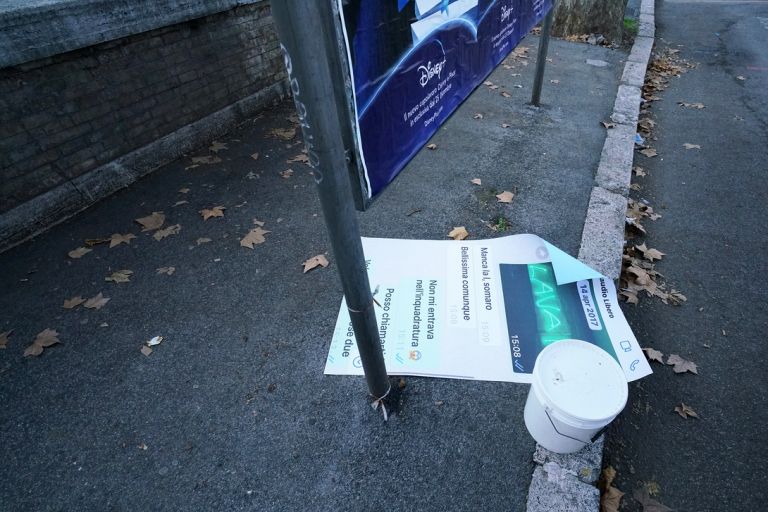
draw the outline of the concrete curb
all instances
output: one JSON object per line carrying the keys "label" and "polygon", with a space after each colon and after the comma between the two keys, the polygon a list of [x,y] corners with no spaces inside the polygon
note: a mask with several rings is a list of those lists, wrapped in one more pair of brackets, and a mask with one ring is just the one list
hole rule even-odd
{"label": "concrete curb", "polygon": [[[610,279],[617,280],[620,276],[627,202],[634,152],[634,139],[641,100],[641,90],[655,37],[655,11],[654,0],[642,0],[638,33],[624,68],[611,119],[617,125],[608,131],[596,174],[585,221],[578,258]],[[599,511],[599,492],[595,485],[601,471],[602,461],[603,441],[603,435],[596,442],[573,454],[563,455],[553,453],[538,445],[533,458],[536,464],[528,494],[527,512],[580,512],[588,510]]]}
{"label": "concrete curb", "polygon": [[183,127],[147,145],[69,181],[0,215],[0,251],[4,251],[30,238],[67,219],[120,189],[129,185],[148,173],[227,132],[273,101],[283,98],[288,92],[287,82],[279,82],[201,119]]}

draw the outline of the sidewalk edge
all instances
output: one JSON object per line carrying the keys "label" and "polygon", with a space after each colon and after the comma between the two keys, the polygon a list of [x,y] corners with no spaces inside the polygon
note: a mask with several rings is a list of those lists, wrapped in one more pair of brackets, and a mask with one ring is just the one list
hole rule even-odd
{"label": "sidewalk edge", "polygon": [[[642,0],[639,31],[623,71],[611,119],[617,126],[608,130],[595,178],[585,219],[578,259],[613,280],[618,280],[621,270],[621,258],[623,250],[626,209],[634,152],[634,138],[641,100],[641,91],[655,36],[655,0]],[[527,512],[581,512],[587,510],[599,511],[599,494],[595,484],[602,470],[603,435],[596,442],[574,454],[563,455],[553,453],[538,445],[533,458],[535,465],[527,501]]]}

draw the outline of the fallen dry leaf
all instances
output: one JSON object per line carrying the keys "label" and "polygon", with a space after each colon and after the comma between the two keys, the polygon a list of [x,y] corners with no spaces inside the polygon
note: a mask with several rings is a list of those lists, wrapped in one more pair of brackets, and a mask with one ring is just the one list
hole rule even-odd
{"label": "fallen dry leaf", "polygon": [[70,299],[65,300],[62,307],[66,309],[72,309],[85,302],[84,298],[80,296],[77,296]]}
{"label": "fallen dry leaf", "polygon": [[643,168],[639,166],[635,166],[631,169],[635,175],[639,177],[643,177],[647,175],[647,174]]}
{"label": "fallen dry leaf", "polygon": [[484,118],[483,114],[479,113],[477,113],[473,115],[473,119],[482,119]]}
{"label": "fallen dry leaf", "polygon": [[282,171],[279,173],[282,178],[287,179],[293,176],[294,172],[292,169],[289,169]]}
{"label": "fallen dry leaf", "polygon": [[109,276],[104,279],[108,282],[123,283],[130,281],[130,276],[133,274],[133,270],[117,270]]}
{"label": "fallen dry leaf", "polygon": [[501,126],[503,128],[509,128],[510,126],[510,125],[506,123],[502,123]]}
{"label": "fallen dry leaf", "polygon": [[702,103],[690,103],[679,101],[681,102],[677,102],[678,105],[685,108],[700,109],[704,109],[705,107],[706,106]]}
{"label": "fallen dry leaf", "polygon": [[209,150],[216,153],[221,150],[228,149],[227,144],[216,141],[213,141],[211,145],[210,147],[209,145]]}
{"label": "fallen dry leaf", "polygon": [[679,305],[683,302],[687,301],[687,297],[681,293],[674,289],[672,289],[669,293],[669,298],[673,305]]}
{"label": "fallen dry leaf", "polygon": [[[153,352],[153,349],[148,346],[145,345],[144,344],[140,350],[140,351],[143,355],[148,356]],[[143,449],[147,450],[146,449],[146,444]]]}
{"label": "fallen dry leaf", "polygon": [[512,95],[505,91],[501,91],[500,94],[502,97],[506,98],[510,98],[511,96]]}
{"label": "fallen dry leaf", "polygon": [[78,259],[82,257],[84,255],[92,251],[93,250],[85,247],[79,247],[69,252],[68,251],[68,256],[73,259]]}
{"label": "fallen dry leaf", "polygon": [[259,153],[257,152],[254,153],[249,156],[254,160],[258,160],[259,156]]}
{"label": "fallen dry leaf", "polygon": [[285,140],[290,140],[294,138],[296,134],[296,128],[294,127],[284,129],[274,129],[269,133],[273,136]]}
{"label": "fallen dry leaf", "polygon": [[182,227],[178,224],[175,225],[172,225],[160,230],[158,230],[153,234],[153,238],[157,241],[159,241],[169,236],[178,234]]}
{"label": "fallen dry leaf", "polygon": [[737,76],[736,78],[741,81],[745,81],[746,79],[746,77],[741,75]]}
{"label": "fallen dry leaf", "polygon": [[249,231],[244,238],[240,240],[240,245],[244,247],[253,249],[255,245],[265,242],[264,234],[270,233],[270,231],[264,230],[259,226]]}
{"label": "fallen dry leaf", "polygon": [[639,152],[647,157],[651,158],[657,156],[658,154],[654,148],[646,148],[644,149],[639,151]]}
{"label": "fallen dry leaf", "polygon": [[678,413],[682,418],[686,419],[689,417],[699,418],[698,414],[689,406],[681,402],[680,405],[675,407],[674,411]]}
{"label": "fallen dry leaf", "polygon": [[550,83],[555,84],[559,84],[559,80],[555,79],[551,80],[550,79]]}
{"label": "fallen dry leaf", "polygon": [[303,163],[309,165],[309,158],[307,154],[301,153],[291,158],[286,161],[288,163]]}
{"label": "fallen dry leaf", "polygon": [[456,240],[463,240],[469,236],[469,234],[464,226],[455,227],[446,235]]}
{"label": "fallen dry leaf", "polygon": [[659,260],[663,258],[666,254],[659,251],[657,249],[649,248],[648,249],[644,242],[643,244],[634,247],[639,250],[642,254],[644,258],[650,261]]}
{"label": "fallen dry leaf", "polygon": [[224,217],[224,210],[227,209],[223,206],[215,206],[209,209],[203,209],[199,211],[204,221],[212,217]]}
{"label": "fallen dry leaf", "polygon": [[0,334],[0,349],[6,349],[9,342],[9,336],[12,334],[13,330],[9,330]]}
{"label": "fallen dry leaf", "polygon": [[102,244],[110,242],[110,238],[95,238],[91,239],[86,239],[85,242],[86,246],[91,247],[95,246],[96,245]]}
{"label": "fallen dry leaf", "polygon": [[664,354],[662,352],[649,347],[642,348],[642,350],[646,356],[649,361],[655,361],[664,364],[663,358]]}
{"label": "fallen dry leaf", "polygon": [[212,241],[210,238],[206,238],[202,237],[196,240],[196,244],[199,245],[203,244],[204,243],[208,243]]}
{"label": "fallen dry leaf", "polygon": [[124,234],[114,233],[109,240],[109,248],[115,247],[123,243],[130,244],[131,240],[136,238],[135,234],[130,233]]}
{"label": "fallen dry leaf", "polygon": [[100,291],[97,295],[87,300],[84,305],[85,308],[98,310],[102,308],[106,303],[110,301],[110,298],[104,297]]}
{"label": "fallen dry leaf", "polygon": [[187,169],[196,167],[201,164],[213,164],[222,162],[222,159],[220,157],[211,155],[212,156],[202,156],[192,157],[191,160],[194,165],[187,167]]}
{"label": "fallen dry leaf", "polygon": [[188,204],[190,202],[186,200],[180,200],[173,204],[172,207],[176,207],[184,204]]}
{"label": "fallen dry leaf", "polygon": [[190,190],[190,188],[185,187],[180,189],[179,188],[178,192],[183,194],[187,194]]}
{"label": "fallen dry leaf", "polygon": [[171,275],[176,271],[175,267],[171,266],[169,267],[161,267],[156,269],[156,273],[158,274],[162,274]]}
{"label": "fallen dry leaf", "polygon": [[313,269],[319,267],[317,266],[326,267],[329,265],[329,262],[323,254],[319,254],[303,262],[303,273],[306,273]]}
{"label": "fallen dry leaf", "polygon": [[477,185],[482,185],[482,183],[481,179],[477,178],[470,180],[471,183]]}
{"label": "fallen dry leaf", "polygon": [[697,144],[688,143],[684,143],[683,146],[686,147],[684,148],[689,150],[692,149],[701,149],[701,146]]}
{"label": "fallen dry leaf", "polygon": [[426,146],[428,150],[436,150],[438,146],[434,143],[431,143]]}
{"label": "fallen dry leaf", "polygon": [[[265,224],[265,222],[254,218],[252,220],[253,224],[258,226],[263,227]],[[280,221],[279,219],[278,222]]]}
{"label": "fallen dry leaf", "polygon": [[668,358],[666,364],[669,365],[673,365],[673,371],[676,373],[681,373],[690,372],[698,375],[697,366],[694,362],[687,360],[676,354],[671,354]]}
{"label": "fallen dry leaf", "polygon": [[153,212],[151,215],[134,220],[142,226],[142,232],[155,230],[160,228],[164,224],[165,220],[165,215],[161,212]]}
{"label": "fallen dry leaf", "polygon": [[616,471],[613,467],[609,466],[603,469],[598,485],[600,492],[600,512],[617,512],[619,509],[620,502],[625,493],[612,486],[614,480],[616,475]]}
{"label": "fallen dry leaf", "polygon": [[511,203],[514,197],[513,193],[509,191],[504,191],[501,193],[496,195],[495,197],[497,198],[497,202],[502,203]]}
{"label": "fallen dry leaf", "polygon": [[31,345],[26,348],[23,354],[25,358],[31,356],[36,357],[43,353],[44,349],[61,342],[58,338],[59,332],[48,328],[38,333]]}
{"label": "fallen dry leaf", "polygon": [[634,491],[633,496],[643,507],[643,512],[673,512],[673,510],[650,497],[648,490],[644,487]]}
{"label": "fallen dry leaf", "polygon": [[603,121],[602,121],[599,123],[605,127],[603,128],[610,129],[615,127],[615,123]]}

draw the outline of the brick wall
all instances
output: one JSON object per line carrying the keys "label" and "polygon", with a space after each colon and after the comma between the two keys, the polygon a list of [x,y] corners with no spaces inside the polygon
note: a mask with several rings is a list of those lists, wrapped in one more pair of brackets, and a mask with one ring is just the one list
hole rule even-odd
{"label": "brick wall", "polygon": [[0,69],[0,214],[64,183],[236,102],[284,80],[284,68],[267,0],[194,20],[6,68]]}

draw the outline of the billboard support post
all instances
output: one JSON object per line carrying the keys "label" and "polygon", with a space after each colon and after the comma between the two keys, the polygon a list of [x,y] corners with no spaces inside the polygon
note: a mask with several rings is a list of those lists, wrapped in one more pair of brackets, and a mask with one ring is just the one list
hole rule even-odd
{"label": "billboard support post", "polygon": [[551,28],[553,20],[556,1],[553,5],[545,17],[542,28],[538,51],[533,89],[531,102],[534,106],[539,107],[543,80],[548,50]]}
{"label": "billboard support post", "polygon": [[340,60],[333,21],[334,11],[330,1],[281,0],[272,4],[272,13],[278,32],[292,94],[314,176],[328,232],[341,281],[369,391],[378,404],[390,392],[390,384],[386,370],[379,334],[348,172],[348,158],[343,140],[343,127],[350,122],[342,116],[347,109],[339,103],[338,87],[344,87]]}

